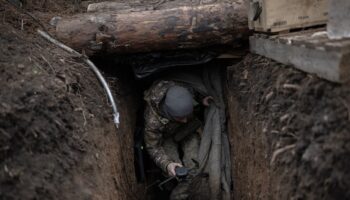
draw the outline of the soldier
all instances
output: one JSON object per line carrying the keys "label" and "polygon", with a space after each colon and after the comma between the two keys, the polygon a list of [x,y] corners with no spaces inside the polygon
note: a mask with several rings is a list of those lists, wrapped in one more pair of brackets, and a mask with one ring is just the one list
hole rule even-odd
{"label": "soldier", "polygon": [[[154,83],[149,90],[145,92],[145,99],[147,103],[145,114],[145,134],[144,138],[147,151],[158,167],[159,167],[169,176],[175,176],[175,168],[184,166],[190,169],[193,175],[198,167],[196,163],[200,140],[199,131],[202,125],[199,119],[193,113],[195,101],[200,102],[207,107],[212,97],[205,97],[205,98],[191,88],[189,88],[182,84],[172,81],[167,81],[163,80]],[[178,185],[172,192],[170,198],[171,200],[180,199],[187,199],[189,191],[188,185],[190,184],[185,182]],[[179,149],[181,149],[183,154],[182,158],[180,158]]]}

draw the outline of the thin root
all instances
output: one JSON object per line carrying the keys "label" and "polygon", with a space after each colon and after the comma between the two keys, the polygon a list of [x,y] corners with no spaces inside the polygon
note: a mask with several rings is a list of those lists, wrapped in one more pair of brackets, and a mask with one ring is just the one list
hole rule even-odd
{"label": "thin root", "polygon": [[296,145],[294,144],[290,145],[288,145],[279,149],[275,150],[273,153],[271,160],[270,165],[273,165],[275,162],[277,157],[281,154],[296,147]]}

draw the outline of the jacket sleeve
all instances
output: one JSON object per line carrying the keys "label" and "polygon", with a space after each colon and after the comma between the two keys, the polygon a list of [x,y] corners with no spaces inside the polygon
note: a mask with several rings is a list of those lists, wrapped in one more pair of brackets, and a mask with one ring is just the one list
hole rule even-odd
{"label": "jacket sleeve", "polygon": [[156,117],[152,112],[150,109],[146,109],[145,116],[145,131],[144,138],[146,149],[152,159],[153,159],[157,166],[161,168],[164,172],[167,172],[167,166],[172,162],[173,162],[170,158],[166,153],[162,145],[164,140],[162,132],[164,128],[162,127],[164,126]]}

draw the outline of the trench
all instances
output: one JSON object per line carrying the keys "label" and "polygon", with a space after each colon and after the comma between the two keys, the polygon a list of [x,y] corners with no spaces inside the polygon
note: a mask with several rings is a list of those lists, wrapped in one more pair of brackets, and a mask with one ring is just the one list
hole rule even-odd
{"label": "trench", "polygon": [[[118,108],[131,107],[136,108],[136,111],[127,113],[126,117],[122,111],[120,116],[121,124],[120,126],[129,128],[128,134],[133,133],[132,141],[133,151],[133,158],[122,158],[125,160],[129,160],[124,165],[130,165],[133,160],[132,184],[138,185],[137,187],[142,192],[141,199],[160,200],[169,199],[171,190],[161,189],[160,190],[159,183],[167,179],[162,172],[154,163],[150,158],[144,148],[143,138],[144,118],[145,101],[143,99],[143,92],[148,89],[154,81],[159,80],[168,75],[181,71],[182,73],[195,74],[201,74],[204,68],[213,67],[220,68],[220,75],[224,88],[227,88],[227,76],[227,67],[238,63],[242,58],[228,59],[214,59],[206,63],[197,65],[191,65],[172,67],[159,71],[143,78],[137,78],[131,66],[124,62],[116,61],[118,58],[106,56],[97,56],[91,59],[101,71],[102,70],[105,76],[108,80],[118,79],[118,88],[117,92],[113,86],[113,80],[111,85],[118,103]],[[172,186],[176,185],[176,181],[172,181],[168,186]],[[129,101],[124,101],[123,99],[131,98],[135,100]],[[224,95],[226,105],[227,103],[227,95]],[[124,106],[123,103],[129,104]],[[134,119],[131,121],[126,119]],[[125,136],[123,133],[120,134]]]}
{"label": "trench", "polygon": [[[279,64],[268,59],[249,54],[243,57],[234,59],[215,59],[205,64],[170,68],[142,80],[136,79],[130,67],[115,67],[113,61],[94,59],[95,63],[103,70],[108,77],[117,77],[122,88],[116,95],[120,106],[137,110],[121,116],[123,130],[132,135],[127,144],[133,147],[138,137],[135,133],[142,129],[144,104],[142,92],[149,87],[152,82],[166,75],[180,70],[184,72],[200,71],[204,67],[220,67],[226,105],[227,125],[230,147],[232,183],[232,195],[234,199],[279,199],[298,198],[317,199],[320,195],[328,199],[341,199],[347,196],[346,185],[338,185],[338,180],[333,179],[330,183],[329,167],[337,166],[335,172],[342,176],[347,177],[347,159],[340,159],[334,160],[335,157],[345,158],[348,154],[337,146],[343,146],[349,140],[345,130],[350,130],[347,121],[347,109],[339,98],[333,98],[339,95],[346,99],[349,93],[347,88],[323,80],[310,78],[307,74]],[[126,164],[134,167],[129,171],[133,186],[131,191],[138,192],[140,199],[168,199],[169,192],[162,191],[156,186],[159,181],[164,180],[161,172],[143,151],[145,170],[144,179],[140,178],[135,151],[134,147]],[[286,89],[279,85],[284,83],[309,84],[301,91]],[[332,116],[332,121],[337,119],[338,123],[323,120],[325,116]],[[332,153],[325,154],[321,148],[328,148]],[[133,101],[122,101],[131,97]],[[320,161],[316,159],[322,160],[323,165],[317,165]],[[317,101],[320,97],[324,101]],[[323,186],[327,182],[330,186]]]}
{"label": "trench", "polygon": [[[127,63],[116,63],[116,58],[106,55],[92,58],[107,78],[117,102],[121,117],[120,129],[115,129],[111,116],[110,105],[100,85],[89,68],[66,52],[38,37],[33,37],[34,25],[14,9],[0,9],[4,17],[0,32],[1,44],[5,47],[0,49],[1,71],[0,80],[2,89],[0,108],[0,199],[91,199],[102,200],[109,199],[128,200],[151,199],[167,199],[168,193],[158,189],[156,180],[163,180],[163,176],[146,154],[142,152],[145,176],[143,180],[138,165],[135,144],[140,138],[137,133],[142,130],[144,105],[143,93],[154,80],[174,71],[199,70],[204,66],[221,67],[224,86],[228,129],[231,151],[231,167],[233,183],[232,192],[234,199],[350,199],[350,174],[348,168],[350,164],[350,122],[350,94],[349,85],[334,84],[263,57],[244,53],[239,58],[226,60],[216,59],[204,65],[189,65],[165,70],[142,80],[135,78],[134,73]],[[24,30],[20,30],[19,21],[25,22]],[[64,8],[59,7],[55,12],[62,12]],[[51,5],[54,1],[46,1]]]}
{"label": "trench", "polygon": [[[121,116],[121,123],[119,129],[115,129],[111,116],[111,110],[103,90],[90,69],[75,60],[60,49],[53,51],[42,51],[30,43],[13,36],[10,29],[2,33],[6,45],[15,51],[5,57],[9,62],[1,74],[4,90],[13,92],[2,96],[0,125],[2,137],[0,141],[3,148],[0,153],[4,170],[0,170],[0,198],[5,199],[116,199],[120,200],[153,199],[166,199],[168,194],[158,190],[157,187],[147,188],[163,177],[144,152],[146,179],[142,182],[135,161],[135,132],[142,127],[144,101],[142,93],[152,82],[164,73],[170,73],[174,70],[198,70],[201,66],[185,66],[164,71],[156,76],[141,80],[136,79],[131,68],[124,64],[116,64],[113,57],[105,56],[92,59],[104,73],[113,91]],[[204,66],[222,67],[222,76],[225,88],[227,121],[231,150],[233,189],[233,199],[349,199],[349,134],[350,128],[348,103],[350,99],[348,86],[331,83],[260,56],[249,54],[238,60],[214,60]],[[45,60],[38,59],[37,64],[25,59],[28,55],[45,56],[52,66],[52,71]],[[41,48],[48,48],[48,42],[36,39]],[[56,55],[65,59],[64,63]]]}

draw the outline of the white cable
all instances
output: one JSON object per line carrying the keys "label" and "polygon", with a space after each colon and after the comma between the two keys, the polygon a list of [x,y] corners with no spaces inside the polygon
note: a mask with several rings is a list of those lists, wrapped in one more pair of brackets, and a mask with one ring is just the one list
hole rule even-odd
{"label": "white cable", "polygon": [[74,54],[82,59],[92,70],[97,77],[100,82],[105,90],[112,107],[113,111],[113,121],[118,129],[119,125],[120,121],[119,122],[120,115],[117,109],[117,106],[109,86],[107,82],[97,67],[85,56],[81,54],[69,47],[58,41],[45,32],[38,29],[37,32],[43,37],[47,40],[58,46],[64,50],[70,53]]}

